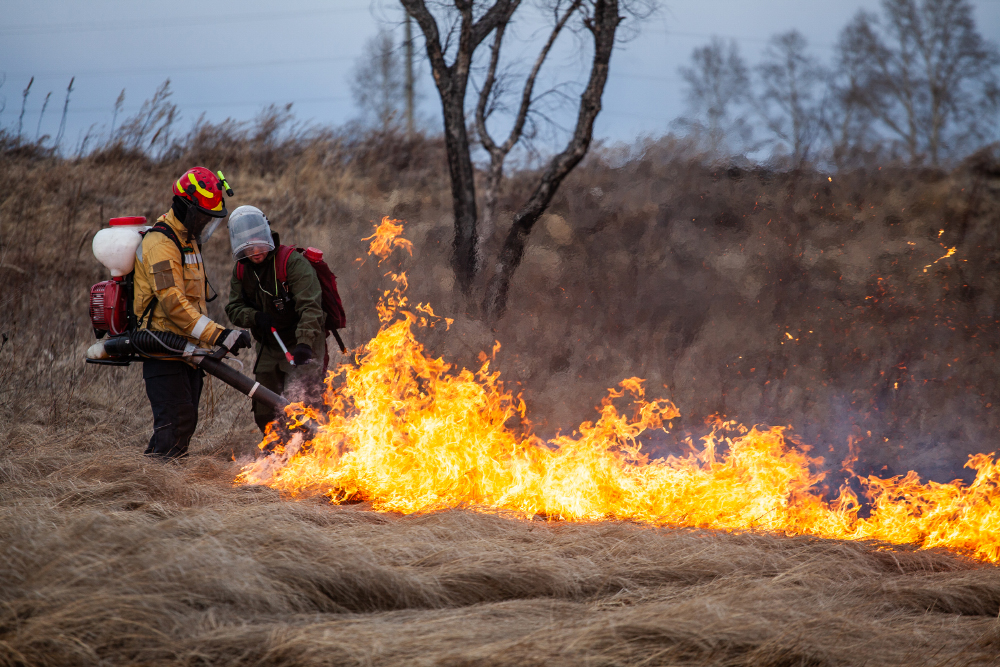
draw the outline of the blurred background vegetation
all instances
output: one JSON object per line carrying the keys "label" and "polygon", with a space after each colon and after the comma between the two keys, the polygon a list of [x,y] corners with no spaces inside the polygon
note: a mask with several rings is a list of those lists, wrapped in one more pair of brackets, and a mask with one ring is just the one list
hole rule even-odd
{"label": "blurred background vegetation", "polygon": [[[284,242],[321,247],[339,278],[349,317],[348,344],[360,346],[378,330],[373,304],[387,284],[360,241],[383,215],[404,220],[416,251],[406,264],[411,297],[456,320],[450,331],[428,331],[424,337],[432,351],[467,367],[499,340],[496,365],[512,390],[524,392],[532,425],[543,436],[574,429],[622,376],[646,377],[649,394],[673,398],[683,414],[672,438],[652,436],[646,445],[653,456],[677,451],[714,416],[750,424],[791,425],[793,434],[836,467],[854,444],[860,450],[857,472],[890,475],[913,469],[940,481],[961,476],[968,453],[996,451],[1000,435],[997,352],[1000,290],[1000,148],[996,143],[998,49],[978,33],[965,0],[886,0],[879,14],[860,13],[841,31],[833,61],[820,64],[796,32],[775,36],[760,63],[747,64],[735,44],[716,39],[694,51],[683,75],[691,111],[665,136],[595,147],[568,177],[531,234],[502,319],[487,324],[457,286],[452,263],[452,199],[444,141],[438,133],[407,122],[404,51],[390,34],[379,35],[357,66],[355,93],[361,120],[338,128],[299,123],[288,106],[265,108],[254,121],[197,122],[183,129],[167,82],[131,117],[113,116],[110,129],[83,139],[72,151],[58,138],[31,136],[23,114],[0,131],[0,321],[0,404],[6,431],[128,412],[142,415],[132,436],[140,442],[147,409],[137,371],[88,367],[81,360],[92,339],[87,317],[88,287],[106,276],[88,248],[94,233],[116,215],[144,215],[152,221],[170,206],[169,182],[195,163],[224,170],[237,193],[230,207],[250,203],[264,209]],[[546,152],[529,131],[498,188],[495,220],[479,230],[482,257],[495,257],[517,211],[535,186]],[[254,437],[244,399],[220,386],[203,405],[202,446],[221,455],[250,452]],[[220,235],[205,247],[210,281],[224,293],[231,265],[226,239]],[[221,300],[212,303],[212,317],[225,322]],[[481,194],[485,164],[475,174]]]}
{"label": "blurred background vegetation", "polygon": [[[152,221],[169,207],[171,180],[193,163],[224,166],[237,195],[230,205],[255,204],[264,210],[285,242],[321,247],[338,276],[350,322],[347,343],[360,346],[378,330],[374,302],[388,284],[360,241],[383,215],[405,220],[415,255],[406,261],[411,297],[457,319],[450,331],[430,330],[424,338],[434,353],[468,366],[497,339],[502,345],[495,364],[513,390],[524,392],[535,427],[545,436],[587,420],[606,389],[627,375],[647,378],[650,394],[673,398],[685,416],[675,429],[695,434],[712,414],[751,423],[793,425],[800,439],[837,464],[853,440],[861,450],[860,470],[894,475],[912,468],[940,479],[959,475],[968,452],[996,450],[1000,397],[996,365],[1000,253],[1000,156],[989,146],[949,169],[897,164],[829,172],[715,166],[705,161],[695,141],[671,137],[593,151],[568,179],[532,236],[512,289],[509,312],[492,328],[467,311],[449,264],[452,225],[443,145],[439,137],[380,131],[297,130],[290,115],[273,108],[251,124],[200,125],[159,158],[117,142],[70,160],[7,139],[0,162],[0,251],[2,330],[10,337],[0,355],[0,402],[7,432],[19,424],[50,425],[86,411],[147,411],[138,370],[84,366],[82,353],[93,340],[86,309],[90,285],[106,278],[89,247],[93,235],[115,215],[144,215]],[[226,454],[254,444],[244,398],[217,387],[214,400],[202,402],[206,419],[219,411],[240,436],[210,444]],[[225,285],[232,265],[226,238],[219,236],[205,246],[209,277],[216,289]],[[532,173],[507,178],[499,206],[509,211]],[[648,445],[661,454],[678,445],[664,439]],[[221,300],[211,304],[212,316],[224,321]],[[488,245],[502,242],[502,218]]]}

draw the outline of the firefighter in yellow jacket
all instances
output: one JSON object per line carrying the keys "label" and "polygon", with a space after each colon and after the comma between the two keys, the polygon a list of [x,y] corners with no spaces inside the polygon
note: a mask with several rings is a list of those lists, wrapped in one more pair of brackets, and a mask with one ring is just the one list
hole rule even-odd
{"label": "firefighter in yellow jacket", "polygon": [[[207,281],[199,244],[208,239],[228,212],[223,199],[223,183],[206,168],[196,167],[187,171],[174,183],[172,206],[145,235],[136,252],[133,307],[141,328],[175,333],[186,337],[193,346],[207,348],[220,344],[235,354],[252,343],[247,331],[227,329],[207,317]],[[185,456],[198,419],[198,409],[203,381],[203,371],[181,360],[147,360],[143,365],[143,376],[154,419],[153,433],[145,453],[156,457],[175,458]]]}

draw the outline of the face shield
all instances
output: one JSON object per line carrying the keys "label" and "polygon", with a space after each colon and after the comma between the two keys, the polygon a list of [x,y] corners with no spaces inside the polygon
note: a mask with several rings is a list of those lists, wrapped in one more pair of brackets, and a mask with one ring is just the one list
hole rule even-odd
{"label": "face shield", "polygon": [[205,229],[202,234],[202,243],[206,242],[209,240],[221,223],[223,219],[221,218],[213,218],[209,223]]}
{"label": "face shield", "polygon": [[230,214],[228,226],[231,245],[234,261],[262,252],[268,252],[274,250],[274,244],[268,222],[262,212],[255,207],[245,205],[237,208]]}

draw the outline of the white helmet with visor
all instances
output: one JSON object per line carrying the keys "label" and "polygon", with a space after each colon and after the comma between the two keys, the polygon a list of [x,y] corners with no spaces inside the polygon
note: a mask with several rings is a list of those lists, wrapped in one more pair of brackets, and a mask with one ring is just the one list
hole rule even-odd
{"label": "white helmet with visor", "polygon": [[229,216],[228,228],[234,261],[238,261],[246,257],[272,251],[275,247],[268,221],[261,211],[254,206],[244,205],[235,209]]}

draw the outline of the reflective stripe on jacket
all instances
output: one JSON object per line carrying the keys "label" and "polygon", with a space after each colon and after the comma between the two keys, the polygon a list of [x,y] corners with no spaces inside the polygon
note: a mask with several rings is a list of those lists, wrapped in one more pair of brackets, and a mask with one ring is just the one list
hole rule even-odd
{"label": "reflective stripe on jacket", "polygon": [[198,244],[192,239],[188,240],[188,232],[171,210],[156,220],[168,225],[182,242],[183,256],[169,237],[159,232],[146,233],[136,252],[133,307],[137,317],[141,317],[154,295],[158,299],[148,321],[143,323],[144,328],[181,334],[196,344],[206,347],[212,344],[224,328],[207,317],[205,269]]}

